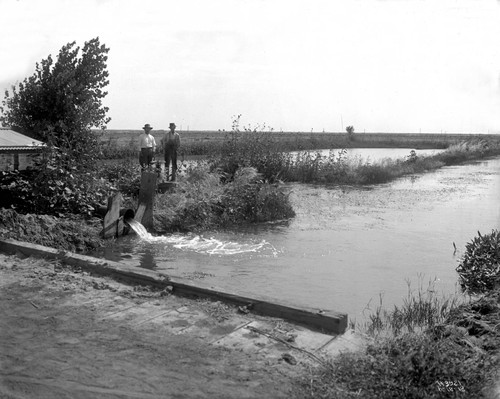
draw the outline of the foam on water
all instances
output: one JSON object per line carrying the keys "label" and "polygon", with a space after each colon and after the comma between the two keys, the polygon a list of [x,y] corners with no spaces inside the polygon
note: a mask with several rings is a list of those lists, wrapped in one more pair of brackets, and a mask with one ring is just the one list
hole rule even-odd
{"label": "foam on water", "polygon": [[154,238],[146,229],[143,225],[134,219],[127,219],[125,222],[132,228],[141,239],[145,239],[148,240]]}
{"label": "foam on water", "polygon": [[264,240],[257,243],[240,243],[228,241],[224,241],[214,238],[207,238],[199,236],[188,236],[179,234],[175,234],[167,236],[153,236],[146,230],[142,224],[134,220],[127,220],[127,222],[133,230],[137,233],[140,238],[149,242],[162,243],[170,244],[175,248],[185,250],[190,250],[199,253],[203,253],[213,255],[232,255],[246,253],[254,253],[269,252],[275,257],[278,252],[271,244]]}

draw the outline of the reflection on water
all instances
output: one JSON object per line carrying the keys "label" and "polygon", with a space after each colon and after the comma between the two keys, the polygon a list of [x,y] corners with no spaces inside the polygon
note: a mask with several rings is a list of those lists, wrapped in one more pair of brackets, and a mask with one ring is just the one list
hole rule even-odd
{"label": "reflection on water", "polygon": [[[102,256],[136,265],[150,265],[175,277],[201,276],[212,286],[247,295],[267,296],[298,305],[345,311],[354,317],[360,317],[368,303],[376,304],[381,293],[387,306],[400,303],[407,294],[407,279],[416,287],[419,276],[429,280],[436,279],[436,289],[448,294],[456,290],[457,276],[455,268],[466,243],[480,231],[487,232],[500,227],[500,158],[454,167],[446,167],[434,172],[400,179],[392,183],[374,186],[367,189],[352,187],[327,188],[315,185],[290,184],[292,202],[297,215],[290,223],[254,226],[239,230],[214,233],[207,237],[180,234],[143,240],[136,236],[123,237]],[[454,253],[453,243],[457,245],[458,251]]]}
{"label": "reflection on water", "polygon": [[145,251],[139,254],[140,267],[148,269],[156,269],[157,265],[155,259],[154,251],[150,250],[151,249],[146,249]]}
{"label": "reflection on water", "polygon": [[341,156],[354,160],[359,160],[363,162],[378,162],[389,158],[394,160],[399,159],[407,159],[413,150],[416,156],[428,156],[440,153],[445,150],[439,149],[424,149],[402,148],[349,148],[347,149],[327,149],[311,151],[297,151],[291,152],[292,155],[297,156],[306,152],[312,154],[319,154],[323,157],[327,157],[331,155],[336,159],[337,159],[341,151],[345,154]]}

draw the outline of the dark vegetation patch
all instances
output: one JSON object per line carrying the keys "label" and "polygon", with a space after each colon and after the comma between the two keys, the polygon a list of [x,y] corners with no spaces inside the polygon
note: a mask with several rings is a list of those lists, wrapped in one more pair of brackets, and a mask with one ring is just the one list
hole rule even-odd
{"label": "dark vegetation patch", "polygon": [[371,344],[362,352],[347,352],[342,354],[327,366],[319,369],[312,375],[307,397],[323,398],[483,398],[485,385],[492,382],[499,362],[497,357],[490,354],[479,346],[471,343],[470,338],[459,329],[448,328],[446,337],[431,332],[423,334],[410,333],[397,337],[380,339]]}
{"label": "dark vegetation patch", "polygon": [[479,231],[478,235],[466,244],[465,252],[457,269],[459,276],[459,281],[462,289],[472,294],[478,294],[485,293],[500,286],[500,231],[494,230],[489,234],[482,235]]}
{"label": "dark vegetation patch", "polygon": [[99,237],[99,232],[102,228],[101,220],[96,219],[84,220],[80,217],[76,217],[59,218],[48,215],[42,215],[30,214],[22,215],[11,209],[0,209],[0,237],[42,245],[58,249],[76,252],[83,252],[97,248],[103,245],[103,241]]}
{"label": "dark vegetation patch", "polygon": [[155,206],[155,225],[160,231],[185,230],[197,231],[222,228],[251,223],[258,223],[289,219],[295,215],[289,200],[289,195],[279,183],[271,184],[263,180],[253,167],[240,168],[229,178],[218,173],[209,171],[206,165],[200,164],[190,169],[186,179],[179,179],[178,185],[174,192],[157,195]]}

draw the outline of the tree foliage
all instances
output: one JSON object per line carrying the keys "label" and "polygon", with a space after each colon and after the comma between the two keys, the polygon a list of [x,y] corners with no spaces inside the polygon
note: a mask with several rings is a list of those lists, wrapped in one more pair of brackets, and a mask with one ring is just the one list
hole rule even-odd
{"label": "tree foliage", "polygon": [[110,119],[106,115],[108,108],[103,105],[102,100],[108,94],[103,89],[108,85],[107,56],[109,49],[99,43],[99,37],[86,42],[81,52],[74,41],[62,47],[55,62],[51,55],[36,65],[34,74],[5,92],[5,97],[0,108],[1,113],[0,120],[2,124],[12,126],[33,137],[47,143],[50,148],[58,148],[61,153],[67,156],[65,163],[87,167],[90,166],[98,153],[97,139],[90,128],[104,128]]}
{"label": "tree foliage", "polygon": [[349,138],[352,138],[354,134],[355,128],[354,130],[354,126],[350,125],[346,127],[346,131]]}
{"label": "tree foliage", "polygon": [[109,188],[96,178],[96,160],[100,152],[98,140],[91,128],[104,128],[110,119],[106,115],[108,108],[103,105],[102,100],[108,94],[103,89],[108,85],[107,56],[109,49],[100,44],[98,37],[85,43],[81,50],[74,41],[62,47],[55,62],[51,56],[36,64],[35,73],[5,92],[5,97],[0,107],[0,122],[46,143],[46,153],[35,170],[16,172],[3,172],[0,176],[0,206],[14,208],[21,212],[34,212],[59,215],[70,213],[77,213],[90,216],[96,204],[102,203]]}

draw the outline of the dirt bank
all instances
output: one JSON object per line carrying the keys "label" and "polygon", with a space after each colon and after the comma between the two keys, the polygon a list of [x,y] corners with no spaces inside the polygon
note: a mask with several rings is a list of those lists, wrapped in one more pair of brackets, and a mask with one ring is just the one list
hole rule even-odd
{"label": "dirt bank", "polygon": [[[287,398],[302,397],[295,384],[297,377],[303,375],[309,364],[299,353],[292,353],[287,345],[275,345],[272,351],[260,350],[265,344],[256,342],[250,351],[226,344],[220,338],[243,323],[264,321],[257,315],[237,313],[237,309],[220,303],[182,298],[170,295],[169,291],[155,291],[142,287],[133,287],[111,280],[64,268],[59,263],[29,258],[25,259],[0,254],[0,398],[275,398]],[[268,323],[279,323],[282,331],[288,330],[281,320],[264,319]]]}
{"label": "dirt bank", "polygon": [[15,210],[0,208],[0,237],[38,244],[51,247],[57,249],[75,252],[83,252],[95,249],[104,246],[106,242],[99,237],[99,233],[102,229],[102,220],[96,218],[87,220],[75,215],[59,218],[53,216],[30,214],[25,215],[18,213]]}

